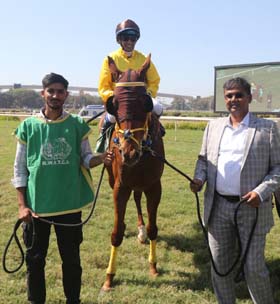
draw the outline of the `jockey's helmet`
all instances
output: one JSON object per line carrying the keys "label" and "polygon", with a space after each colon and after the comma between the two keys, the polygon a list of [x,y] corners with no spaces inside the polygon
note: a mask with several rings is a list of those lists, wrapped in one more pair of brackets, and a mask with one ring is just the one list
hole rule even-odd
{"label": "jockey's helmet", "polygon": [[118,24],[116,28],[116,39],[118,43],[120,35],[124,34],[127,35],[135,35],[137,39],[137,41],[140,37],[140,29],[136,23],[133,20],[127,19]]}

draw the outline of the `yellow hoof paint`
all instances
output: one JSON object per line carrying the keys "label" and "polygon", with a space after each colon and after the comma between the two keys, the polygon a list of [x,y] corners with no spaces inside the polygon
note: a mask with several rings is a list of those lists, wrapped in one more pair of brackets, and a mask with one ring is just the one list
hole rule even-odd
{"label": "yellow hoof paint", "polygon": [[151,242],[150,240],[150,247],[149,262],[151,263],[155,263],[157,262],[156,253],[156,240],[152,240]]}
{"label": "yellow hoof paint", "polygon": [[115,274],[116,272],[116,263],[117,251],[117,247],[113,246],[111,248],[111,254],[109,264],[107,270],[107,274]]}

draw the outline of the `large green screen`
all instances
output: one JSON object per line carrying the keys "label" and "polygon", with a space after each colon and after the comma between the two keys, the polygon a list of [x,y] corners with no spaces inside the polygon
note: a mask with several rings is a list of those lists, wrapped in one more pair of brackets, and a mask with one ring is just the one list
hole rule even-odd
{"label": "large green screen", "polygon": [[280,114],[280,62],[274,62],[272,63],[268,63],[246,64],[242,65],[220,66],[215,67],[215,104],[214,108],[215,112],[226,112],[225,104],[223,94],[223,84],[228,80],[235,77],[244,77],[251,85],[252,101],[250,107],[250,112],[261,113],[267,113]]}

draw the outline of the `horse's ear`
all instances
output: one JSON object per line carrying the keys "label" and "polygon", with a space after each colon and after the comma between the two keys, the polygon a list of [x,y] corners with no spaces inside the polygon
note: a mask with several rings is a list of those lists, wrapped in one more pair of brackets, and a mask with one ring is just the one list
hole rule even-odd
{"label": "horse's ear", "polygon": [[144,63],[143,64],[140,69],[140,73],[141,75],[146,74],[147,71],[150,66],[151,60],[151,54],[149,54],[146,58]]}
{"label": "horse's ear", "polygon": [[115,62],[112,57],[108,56],[108,61],[109,69],[111,73],[113,82],[116,82],[120,73],[120,72],[117,67],[115,63]]}

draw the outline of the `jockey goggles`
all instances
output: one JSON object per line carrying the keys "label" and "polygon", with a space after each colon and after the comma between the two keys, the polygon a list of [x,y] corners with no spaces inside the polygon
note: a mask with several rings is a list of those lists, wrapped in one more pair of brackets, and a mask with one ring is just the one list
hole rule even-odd
{"label": "jockey goggles", "polygon": [[135,42],[139,39],[138,38],[135,34],[121,34],[120,36],[120,40],[122,41],[126,41],[125,42],[130,40],[131,42]]}

